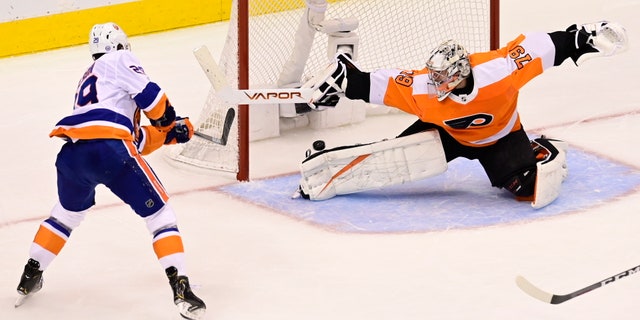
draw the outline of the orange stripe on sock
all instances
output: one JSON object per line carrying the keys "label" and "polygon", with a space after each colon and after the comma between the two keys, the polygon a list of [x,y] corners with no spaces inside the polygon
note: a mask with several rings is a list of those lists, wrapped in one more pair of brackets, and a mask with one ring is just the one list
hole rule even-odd
{"label": "orange stripe on sock", "polygon": [[41,225],[38,231],[35,236],[33,242],[39,245],[43,248],[51,252],[56,255],[61,251],[66,242],[66,240],[53,232],[47,228]]}
{"label": "orange stripe on sock", "polygon": [[177,253],[183,253],[184,251],[183,244],[180,235],[174,235],[166,237],[154,241],[153,246],[155,252],[158,259],[160,259],[166,256]]}

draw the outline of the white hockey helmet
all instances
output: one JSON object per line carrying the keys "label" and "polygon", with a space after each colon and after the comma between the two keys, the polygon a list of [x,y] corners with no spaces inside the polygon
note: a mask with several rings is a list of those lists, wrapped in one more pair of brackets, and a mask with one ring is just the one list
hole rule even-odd
{"label": "white hockey helmet", "polygon": [[447,40],[430,52],[430,56],[426,63],[426,67],[429,71],[429,76],[433,83],[435,92],[439,101],[445,99],[454,88],[471,74],[471,67],[469,61],[469,55],[465,48],[453,40]]}
{"label": "white hockey helmet", "polygon": [[116,23],[110,22],[102,24],[97,24],[92,27],[89,37],[89,44],[91,55],[102,54],[120,50],[130,50],[130,45],[126,34]]}

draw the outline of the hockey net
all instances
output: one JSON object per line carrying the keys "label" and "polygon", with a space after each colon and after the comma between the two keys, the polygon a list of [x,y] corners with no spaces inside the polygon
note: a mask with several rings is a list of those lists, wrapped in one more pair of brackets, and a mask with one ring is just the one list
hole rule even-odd
{"label": "hockey net", "polygon": [[[334,53],[336,44],[354,42],[352,35],[356,36],[356,61],[363,70],[394,67],[409,69],[422,69],[429,51],[446,39],[454,39],[466,47],[469,52],[484,51],[498,47],[498,0],[259,0],[233,0],[228,33],[219,62],[231,87],[244,83],[253,88],[294,87],[327,65]],[[236,172],[239,180],[248,180],[248,162],[240,160],[248,142],[262,138],[254,129],[273,132],[268,137],[276,137],[282,133],[281,128],[308,124],[309,113],[299,113],[290,106],[274,105],[250,107],[225,104],[216,95],[212,88],[195,126],[197,130],[213,137],[220,136],[227,109],[234,108],[240,116],[232,123],[227,145],[222,145],[196,136],[189,142],[170,149],[169,157],[173,160],[208,169]],[[354,30],[327,33],[319,28],[318,21],[332,21],[340,27]],[[319,114],[341,109],[339,105],[334,109],[309,114]],[[243,110],[252,114],[243,118]],[[349,26],[353,20],[357,22],[356,27]],[[376,112],[367,113],[365,106],[365,118]],[[350,118],[351,123],[362,120]],[[275,117],[276,125],[269,124]],[[262,112],[255,116],[253,112]]]}

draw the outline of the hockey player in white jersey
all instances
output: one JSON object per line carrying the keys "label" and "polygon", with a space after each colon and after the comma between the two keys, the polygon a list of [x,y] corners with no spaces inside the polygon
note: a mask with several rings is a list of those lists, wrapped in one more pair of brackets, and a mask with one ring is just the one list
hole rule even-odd
{"label": "hockey player in white jersey", "polygon": [[[186,272],[185,254],[174,211],[168,202],[169,198],[162,184],[142,155],[148,154],[165,145],[188,142],[193,134],[193,128],[188,118],[178,117],[163,89],[149,79],[139,61],[131,52],[127,36],[117,24],[110,22],[93,26],[89,36],[89,47],[94,62],[83,75],[78,85],[73,111],[56,124],[49,136],[63,138],[66,142],[59,152],[56,159],[58,199],[48,218],[41,223],[30,248],[29,258],[17,288],[19,296],[16,306],[20,305],[25,298],[41,289],[43,282],[42,274],[65,245],[73,230],[80,225],[89,210],[95,203],[95,187],[100,184],[106,186],[144,220],[152,238],[152,247],[169,280],[174,300],[182,316],[188,319],[200,319],[206,310],[205,303],[192,292]],[[150,120],[151,125],[141,125],[141,112]],[[121,290],[115,285],[113,290]]]}

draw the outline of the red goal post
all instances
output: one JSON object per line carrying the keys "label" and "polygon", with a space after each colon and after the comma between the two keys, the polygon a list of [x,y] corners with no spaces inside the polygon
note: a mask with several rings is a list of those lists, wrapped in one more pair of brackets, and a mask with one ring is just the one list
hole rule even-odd
{"label": "red goal post", "polygon": [[[334,50],[355,50],[356,61],[363,70],[390,67],[421,69],[428,53],[437,45],[447,39],[454,39],[464,45],[470,53],[499,48],[499,0],[270,0],[233,0],[228,33],[219,64],[231,86],[240,89],[269,88],[292,88],[301,83],[312,74],[327,65]],[[313,122],[317,118],[352,106],[339,106],[335,109],[320,112],[302,113],[291,105],[230,105],[218,98],[213,88],[195,125],[196,129],[213,138],[221,130],[228,108],[235,108],[238,116],[231,129],[227,145],[221,145],[195,136],[189,143],[171,148],[169,156],[173,160],[208,169],[235,172],[238,181],[250,181],[249,141],[272,138],[285,134],[288,128],[319,123],[326,125],[327,121]],[[370,114],[364,106],[364,117]],[[362,121],[353,118],[352,122]],[[332,123],[336,126],[345,123]]]}

